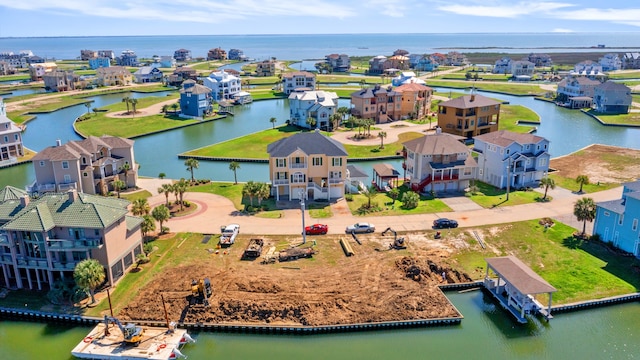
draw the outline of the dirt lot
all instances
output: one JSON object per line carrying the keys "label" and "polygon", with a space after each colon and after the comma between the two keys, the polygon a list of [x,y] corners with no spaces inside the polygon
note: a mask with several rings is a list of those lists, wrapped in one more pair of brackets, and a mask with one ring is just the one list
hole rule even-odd
{"label": "dirt lot", "polygon": [[601,182],[602,183],[621,183],[630,181],[634,181],[640,177],[640,150],[636,150],[624,148],[602,145],[592,145],[577,152],[563,157],[552,159],[550,163],[550,167],[559,171],[557,174],[563,177],[575,179],[579,175],[587,175],[591,183]]}
{"label": "dirt lot", "polygon": [[[405,235],[409,243],[409,250],[388,250],[393,237],[375,234],[359,236],[363,244],[359,245],[348,237],[356,255],[347,258],[342,251],[338,237],[308,237],[307,246],[317,239],[317,253],[313,258],[263,265],[260,259],[252,261],[240,261],[241,254],[249,239],[245,237],[228,249],[201,249],[190,264],[180,264],[157,275],[118,316],[122,318],[164,320],[164,315],[160,294],[164,294],[170,319],[179,319],[189,322],[320,325],[447,317],[458,316],[457,312],[436,285],[443,283],[443,271],[448,283],[469,281],[468,276],[450,268],[446,261],[453,250],[463,245],[457,239],[433,241],[423,234]],[[191,279],[200,279],[206,277],[211,278],[213,291],[209,307],[188,305]],[[280,250],[299,243],[300,239],[293,238],[286,240],[265,238],[265,252],[276,244]],[[201,244],[192,244],[197,249]]]}

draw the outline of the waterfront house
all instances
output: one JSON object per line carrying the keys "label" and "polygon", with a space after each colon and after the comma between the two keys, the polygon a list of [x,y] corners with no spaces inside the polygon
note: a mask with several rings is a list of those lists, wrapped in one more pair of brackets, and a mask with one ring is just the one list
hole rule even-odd
{"label": "waterfront house", "polygon": [[339,97],[336,93],[325,91],[316,91],[300,90],[292,92],[289,96],[290,120],[291,124],[305,128],[313,128],[307,121],[310,118],[315,120],[315,129],[330,130],[332,126],[330,118],[337,110]]}
{"label": "waterfront house", "polygon": [[243,51],[239,49],[230,49],[228,53],[228,59],[230,60],[243,61],[247,61],[248,59],[246,55],[244,55]]}
{"label": "waterfront house", "polygon": [[125,182],[127,188],[136,186],[138,175],[137,166],[135,162],[133,145],[134,141],[129,139],[105,135],[101,137],[91,136],[83,140],[73,141],[63,144],[58,140],[55,146],[47,147],[34,156],[32,160],[36,178],[33,184],[27,187],[29,194],[49,192],[63,192],[73,188],[84,193],[105,195],[114,190],[112,181],[119,180]]}
{"label": "waterfront house", "polygon": [[76,86],[79,82],[79,76],[72,71],[64,71],[54,70],[43,75],[43,79],[45,90],[59,92],[64,91],[75,90]]}
{"label": "waterfront house", "polygon": [[0,75],[11,75],[16,73],[16,70],[14,66],[9,63],[5,61],[0,61]]}
{"label": "waterfront house", "polygon": [[505,130],[501,130],[480,135],[474,137],[474,146],[473,151],[477,153],[478,173],[477,179],[499,188],[511,187],[515,189],[529,186],[537,187],[539,180],[548,174],[550,157],[549,150],[549,141],[545,138],[528,133],[516,133]]}
{"label": "waterfront house", "polygon": [[112,50],[98,50],[97,53],[97,57],[105,57],[110,59],[111,60],[115,60],[115,52]]}
{"label": "waterfront house", "polygon": [[417,75],[412,71],[403,71],[397,76],[393,78],[392,79],[392,85],[395,86],[399,86],[405,84],[410,84],[412,83],[424,85],[427,83],[425,81],[415,76]]}
{"label": "waterfront house", "polygon": [[640,257],[640,233],[639,229],[640,211],[640,180],[632,182],[624,183],[621,199],[596,203],[596,215],[593,229],[593,233],[599,235],[600,239],[605,242],[610,243],[617,248],[632,254],[637,257]]}
{"label": "waterfront house", "polygon": [[90,68],[94,70],[103,67],[110,67],[111,65],[111,59],[107,57],[96,57],[88,60],[89,66]]}
{"label": "waterfront house", "polygon": [[193,58],[192,57],[191,51],[183,48],[177,50],[176,51],[175,49],[173,58],[177,61],[179,61],[184,62],[189,61]]}
{"label": "waterfront house", "polygon": [[316,89],[316,78],[315,74],[307,71],[297,71],[293,72],[289,72],[282,75],[283,89],[284,93],[288,95],[299,90],[312,90]]}
{"label": "waterfront house", "polygon": [[29,71],[32,81],[41,81],[44,75],[57,69],[57,64],[52,62],[48,62],[44,63],[29,64]]}
{"label": "waterfront house", "polygon": [[393,55],[387,59],[383,65],[383,70],[396,69],[400,71],[407,70],[410,68],[409,56],[399,55]]}
{"label": "waterfront house", "polygon": [[276,66],[276,62],[272,60],[265,60],[256,64],[256,76],[261,77],[275,76]]}
{"label": "waterfront house", "polygon": [[474,93],[443,102],[438,105],[438,124],[444,132],[465,137],[469,140],[475,136],[498,130],[500,113],[500,102],[494,100],[481,95]]}
{"label": "waterfront house", "polygon": [[7,117],[6,106],[2,98],[0,98],[0,164],[4,165],[16,162],[18,157],[24,156],[24,152],[21,135],[22,131],[14,122]]}
{"label": "waterfront house", "polygon": [[393,90],[392,86],[382,87],[377,83],[373,88],[367,88],[351,93],[351,114],[356,117],[363,119],[372,119],[376,123],[382,123],[399,120],[401,119],[402,109],[402,95],[400,92]]}
{"label": "waterfront house", "polygon": [[347,159],[348,154],[341,143],[317,131],[299,133],[279,140],[268,145],[267,150],[269,154],[269,174],[272,187],[272,194],[278,200],[299,200],[301,195],[310,200],[339,198],[344,195]]}
{"label": "waterfront house", "polygon": [[640,69],[640,52],[630,52],[624,54],[622,60],[622,69]]}
{"label": "waterfront house", "polygon": [[502,58],[496,61],[492,70],[493,73],[498,74],[506,74],[510,72],[511,70],[511,65],[512,59],[509,57],[502,57]]}
{"label": "waterfront house", "polygon": [[387,57],[382,55],[379,55],[374,57],[369,60],[369,68],[367,72],[370,75],[376,75],[381,74],[384,72],[385,68],[385,62],[387,61]]}
{"label": "waterfront house", "polygon": [[227,59],[227,55],[226,51],[219,47],[218,48],[214,48],[209,50],[207,56],[207,60],[225,60]]}
{"label": "waterfront house", "polygon": [[465,55],[456,51],[450,51],[452,52],[448,52],[446,56],[445,65],[452,66],[463,66],[468,64],[468,60]]}
{"label": "waterfront house", "polygon": [[434,53],[430,55],[431,60],[435,62],[439,65],[445,65],[446,61],[446,55],[441,53]]}
{"label": "waterfront house", "polygon": [[415,64],[413,67],[415,71],[432,71],[436,70],[439,65],[430,55],[424,54],[426,55],[420,55]]}
{"label": "waterfront house", "polygon": [[150,65],[153,67],[162,68],[172,68],[176,66],[176,61],[172,56],[164,55],[162,56],[157,57],[159,58],[154,58],[154,62]]}
{"label": "waterfront house", "polygon": [[96,75],[98,84],[102,86],[123,86],[132,84],[133,79],[133,75],[125,68],[121,66],[115,66],[111,67],[100,68],[96,69]]}
{"label": "waterfront house", "polygon": [[586,60],[579,63],[575,65],[573,71],[569,72],[571,76],[585,76],[591,79],[595,79],[597,77],[602,77],[606,74],[603,73],[603,68],[601,64],[590,60]]}
{"label": "waterfront house", "polygon": [[433,91],[430,87],[417,83],[407,83],[396,88],[395,91],[401,93],[401,117],[413,118],[417,119],[425,117],[429,114],[431,105]]}
{"label": "waterfront house", "polygon": [[193,80],[184,80],[182,84],[182,88],[180,91],[180,101],[181,117],[188,117],[201,118],[212,111],[212,94],[211,89],[205,86],[198,84]]}
{"label": "waterfront house", "polygon": [[4,61],[8,63],[15,68],[25,68],[29,67],[28,58],[33,55],[31,51],[25,50],[21,50],[17,55],[12,52],[6,52],[0,53],[0,61]]}
{"label": "waterfront house", "polygon": [[594,94],[593,103],[596,111],[600,113],[615,114],[628,114],[632,101],[631,89],[627,86],[623,84],[611,81],[607,81],[596,86],[594,90]]}
{"label": "waterfront house", "polygon": [[532,77],[534,73],[535,69],[535,64],[529,61],[522,60],[518,61],[510,61],[510,72],[513,77],[524,76]]}
{"label": "waterfront house", "polygon": [[551,58],[548,54],[540,53],[530,53],[525,57],[521,60],[526,60],[532,62],[537,67],[549,67],[553,65],[553,62]]}
{"label": "waterfront house", "polygon": [[47,61],[43,58],[38,56],[33,55],[35,56],[31,56],[27,57],[27,63],[30,64],[41,64],[46,62]]}
{"label": "waterfront house", "polygon": [[444,133],[438,128],[435,134],[426,135],[403,143],[404,148],[403,153],[404,158],[403,167],[411,189],[418,192],[427,191],[461,191],[469,186],[471,180],[475,178],[477,171],[477,164],[471,155],[469,148],[462,143],[464,137]]}
{"label": "waterfront house", "polygon": [[238,94],[241,90],[241,79],[225,71],[213,71],[203,82],[204,86],[210,89],[213,100],[217,101],[224,100],[232,100],[236,94]]}
{"label": "waterfront house", "polygon": [[[56,281],[63,280],[73,281],[73,270],[79,262],[86,259],[96,259],[105,269],[107,286],[113,286],[135,262],[135,257],[143,251],[141,228],[142,218],[127,215],[128,200],[79,193],[75,190],[70,190],[66,193],[50,193],[31,199],[26,193],[14,188],[12,192],[17,198],[4,198],[0,200],[0,274],[0,281],[4,287],[15,289],[44,290],[51,289]],[[8,192],[7,186],[2,192]]]}
{"label": "waterfront house", "polygon": [[122,66],[136,67],[139,66],[138,60],[137,56],[134,51],[130,50],[124,50],[121,54],[116,60],[117,65]]}
{"label": "waterfront house", "polygon": [[198,75],[196,70],[187,66],[180,66],[175,69],[174,72],[167,77],[167,81],[169,85],[173,86],[177,86],[181,85],[183,81],[191,79],[192,80],[197,80]]}
{"label": "waterfront house", "polygon": [[333,54],[325,55],[325,59],[331,68],[333,72],[346,72],[350,70],[351,65],[350,61],[350,57],[346,54],[337,54]]}
{"label": "waterfront house", "polygon": [[80,51],[80,60],[85,61],[87,61],[98,56],[97,53],[97,51],[85,49],[84,49]]}
{"label": "waterfront house", "polygon": [[605,55],[599,59],[599,63],[602,67],[602,71],[613,71],[622,69],[622,61],[617,53],[610,53]]}
{"label": "waterfront house", "polygon": [[156,67],[148,66],[143,66],[138,69],[133,75],[135,78],[136,83],[143,83],[158,82],[162,81],[164,76],[161,70]]}
{"label": "waterfront house", "polygon": [[601,84],[599,81],[590,79],[582,76],[577,77],[573,76],[567,76],[558,83],[556,99],[557,103],[563,106],[574,109],[579,108],[590,108],[592,105],[592,100],[594,96],[595,87]]}

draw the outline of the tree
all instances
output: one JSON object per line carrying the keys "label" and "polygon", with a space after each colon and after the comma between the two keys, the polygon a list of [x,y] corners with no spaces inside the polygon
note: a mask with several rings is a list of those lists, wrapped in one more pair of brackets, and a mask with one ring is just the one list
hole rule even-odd
{"label": "tree", "polygon": [[394,188],[392,188],[387,194],[391,199],[392,197],[392,205],[396,204],[395,203],[395,202],[399,196],[400,193],[398,188],[396,187]]}
{"label": "tree", "polygon": [[350,109],[349,108],[345,106],[342,106],[336,109],[337,113],[340,114],[341,118],[341,120],[344,120],[346,115],[350,113]]}
{"label": "tree", "polygon": [[91,299],[91,304],[96,303],[94,295],[95,289],[103,283],[105,279],[105,271],[102,265],[96,259],[85,259],[77,264],[74,270],[73,276],[76,283],[79,287],[89,292]]}
{"label": "tree", "polygon": [[543,187],[545,190],[542,200],[546,200],[547,194],[549,188],[554,189],[555,189],[555,181],[547,176],[544,176],[540,181],[540,187]]}
{"label": "tree", "polygon": [[92,108],[92,112],[94,113],[94,116],[97,116],[98,108]]}
{"label": "tree", "polygon": [[112,185],[114,189],[117,193],[118,198],[120,198],[120,194],[121,190],[125,188],[126,184],[123,181],[119,180],[114,180],[112,183]]}
{"label": "tree", "polygon": [[158,178],[163,179],[167,176],[166,175],[164,172],[160,172],[158,175]]}
{"label": "tree", "polygon": [[162,184],[162,186],[157,189],[158,193],[160,194],[164,194],[166,198],[166,206],[170,205],[169,204],[169,195],[173,192],[173,188],[172,184]]}
{"label": "tree", "polygon": [[84,103],[84,105],[87,109],[87,114],[90,114],[91,104],[90,102],[86,102],[88,103]]}
{"label": "tree", "polygon": [[131,165],[127,162],[120,167],[120,170],[123,171],[124,177],[125,188],[129,187],[128,186],[128,173],[131,169]]}
{"label": "tree", "polygon": [[165,114],[168,112],[169,107],[170,106],[166,104],[162,106],[161,112]]}
{"label": "tree", "polygon": [[229,164],[229,168],[234,174],[234,184],[236,184],[238,183],[237,178],[237,169],[241,168],[240,167],[240,165],[237,161],[233,161]]}
{"label": "tree", "polygon": [[136,113],[136,108],[138,101],[137,99],[133,98],[129,100],[131,101],[130,102],[132,107],[133,114],[134,118]]}
{"label": "tree", "polygon": [[155,220],[159,222],[160,228],[160,234],[164,233],[163,224],[164,222],[169,220],[170,216],[170,212],[168,207],[162,204],[153,209],[151,215]]}
{"label": "tree", "polygon": [[364,193],[368,200],[367,208],[371,208],[371,203],[373,198],[375,198],[378,194],[377,188],[373,185],[371,185],[367,187],[365,192]]}
{"label": "tree", "polygon": [[254,181],[250,181],[244,184],[242,191],[242,195],[245,196],[249,197],[250,201],[250,206],[253,207],[253,199],[255,196],[257,187],[255,182]]}
{"label": "tree", "polygon": [[381,142],[380,149],[384,149],[384,138],[388,137],[387,136],[387,133],[384,131],[380,131],[378,134],[379,139],[380,137]]}
{"label": "tree", "polygon": [[155,224],[154,218],[150,215],[143,215],[143,221],[141,224],[141,231],[144,239],[147,235],[148,234],[156,229]]}
{"label": "tree", "polygon": [[187,190],[189,185],[185,179],[181,178],[178,182],[174,184],[175,191],[178,193],[179,199],[180,209],[182,212],[184,203],[183,198],[184,194]]}
{"label": "tree", "polygon": [[587,175],[578,175],[575,180],[580,186],[578,193],[583,193],[583,186],[589,184],[589,179]]}
{"label": "tree", "polygon": [[129,108],[130,103],[131,99],[130,97],[123,97],[122,100],[126,105],[127,109],[127,113],[128,115],[130,111]]}
{"label": "tree", "polygon": [[314,128],[316,127],[317,121],[315,118],[310,117],[306,119],[306,124],[310,126],[309,127],[313,129]]}
{"label": "tree", "polygon": [[176,113],[179,106],[178,103],[175,103],[171,105],[171,107],[173,111],[174,115]]}
{"label": "tree", "polygon": [[194,175],[194,169],[198,169],[199,165],[199,161],[197,159],[193,158],[189,158],[185,161],[184,165],[187,166],[187,171],[190,171],[191,175],[191,181],[194,182],[195,182]]}
{"label": "tree", "polygon": [[133,215],[137,216],[148,215],[150,212],[150,206],[147,199],[143,198],[139,198],[141,199],[135,199],[132,204],[132,211]]}
{"label": "tree", "polygon": [[277,119],[275,117],[271,117],[270,120],[269,120],[272,125],[273,130],[275,127],[275,123],[276,125]]}
{"label": "tree", "polygon": [[417,207],[418,206],[420,197],[419,194],[413,191],[408,191],[403,194],[401,201],[403,202],[403,204],[404,208],[408,209],[412,209]]}
{"label": "tree", "polygon": [[364,126],[366,127],[368,136],[370,137],[371,135],[371,126],[375,123],[373,119],[366,118],[368,119],[364,119]]}
{"label": "tree", "polygon": [[335,113],[330,116],[331,125],[331,129],[334,130],[338,128],[342,119],[342,115],[338,114],[340,113]]}
{"label": "tree", "polygon": [[595,218],[596,212],[596,204],[592,198],[580,198],[574,205],[574,214],[578,221],[583,221],[583,226],[582,235],[584,236],[586,233],[586,221],[592,222]]}
{"label": "tree", "polygon": [[269,184],[261,182],[256,184],[255,195],[258,201],[258,206],[260,206],[263,199],[265,199],[269,198],[270,194],[270,189],[271,189]]}

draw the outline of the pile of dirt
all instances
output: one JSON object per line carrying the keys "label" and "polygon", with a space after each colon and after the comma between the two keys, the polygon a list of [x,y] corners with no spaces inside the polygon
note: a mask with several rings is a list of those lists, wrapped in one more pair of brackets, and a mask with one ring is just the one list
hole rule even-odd
{"label": "pile of dirt", "polygon": [[465,273],[461,273],[456,270],[449,267],[444,267],[437,264],[430,260],[418,259],[411,257],[404,257],[396,261],[396,266],[406,277],[418,282],[434,283],[435,282],[454,283],[469,282],[473,280]]}

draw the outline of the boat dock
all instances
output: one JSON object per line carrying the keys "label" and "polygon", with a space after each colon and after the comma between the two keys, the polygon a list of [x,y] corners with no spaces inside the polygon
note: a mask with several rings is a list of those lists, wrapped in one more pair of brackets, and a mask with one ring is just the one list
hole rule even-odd
{"label": "boat dock", "polygon": [[108,325],[108,336],[105,332],[106,323],[101,322],[83,339],[78,344],[71,352],[73,356],[83,359],[137,359],[160,360],[175,359],[179,357],[183,357],[179,349],[190,338],[185,329],[177,329],[169,330],[163,327],[143,327],[144,333],[142,340],[136,345],[126,343],[120,329],[114,324]]}

